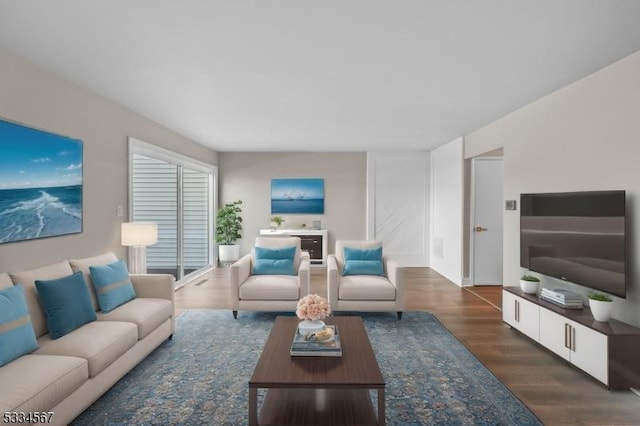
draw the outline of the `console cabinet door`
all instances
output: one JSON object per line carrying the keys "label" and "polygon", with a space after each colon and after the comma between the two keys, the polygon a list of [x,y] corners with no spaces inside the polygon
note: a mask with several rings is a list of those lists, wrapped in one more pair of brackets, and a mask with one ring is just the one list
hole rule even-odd
{"label": "console cabinet door", "polygon": [[510,325],[529,337],[537,341],[539,340],[539,306],[503,290],[503,321]]}
{"label": "console cabinet door", "polygon": [[519,330],[523,333],[537,342],[540,340],[540,324],[539,320],[540,310],[539,306],[531,302],[518,298],[518,310],[519,308],[518,317],[520,326]]}
{"label": "console cabinet door", "polygon": [[562,316],[555,313],[544,308],[540,308],[540,338],[539,342],[548,349],[569,361],[571,353],[570,346],[570,331],[571,321]]}
{"label": "console cabinet door", "polygon": [[571,362],[576,366],[608,386],[608,340],[607,336],[575,322],[571,321],[571,326],[573,329],[572,341]]}
{"label": "console cabinet door", "polygon": [[518,323],[516,321],[516,296],[509,292],[502,290],[502,307],[503,321],[515,328],[519,329]]}

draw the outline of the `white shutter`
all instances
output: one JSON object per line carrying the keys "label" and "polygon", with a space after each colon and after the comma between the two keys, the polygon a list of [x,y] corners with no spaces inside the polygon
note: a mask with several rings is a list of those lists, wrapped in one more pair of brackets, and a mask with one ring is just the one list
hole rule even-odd
{"label": "white shutter", "polygon": [[209,216],[210,218],[208,195],[210,193],[209,182],[209,174],[188,169],[185,167],[183,171],[183,234],[184,245],[183,250],[184,268],[186,273],[196,270],[209,264],[209,248],[212,241],[212,233],[209,227]]}
{"label": "white shutter", "polygon": [[136,154],[133,157],[133,199],[133,221],[157,222],[158,226],[158,243],[147,248],[147,265],[149,270],[158,269],[166,269],[173,270],[177,269],[178,249],[177,244],[178,200],[178,166],[159,160]]}

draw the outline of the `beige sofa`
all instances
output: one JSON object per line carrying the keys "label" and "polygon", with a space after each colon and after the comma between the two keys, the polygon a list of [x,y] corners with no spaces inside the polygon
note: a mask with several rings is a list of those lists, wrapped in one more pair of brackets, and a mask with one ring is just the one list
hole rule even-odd
{"label": "beige sofa", "polygon": [[[39,348],[30,354],[21,356],[0,368],[0,413],[11,412],[53,412],[51,424],[66,425],[87,408],[122,377],[165,340],[172,337],[175,328],[174,291],[174,276],[162,274],[132,275],[131,279],[137,297],[106,314],[99,312],[96,296],[90,281],[89,266],[110,264],[118,259],[112,252],[100,256],[66,261],[19,273],[0,273],[0,290],[19,283],[24,287],[31,320]],[[38,298],[35,281],[61,278],[82,270],[90,290],[93,305],[97,313],[97,320],[87,323],[61,338],[53,340],[48,334],[45,315]]]}

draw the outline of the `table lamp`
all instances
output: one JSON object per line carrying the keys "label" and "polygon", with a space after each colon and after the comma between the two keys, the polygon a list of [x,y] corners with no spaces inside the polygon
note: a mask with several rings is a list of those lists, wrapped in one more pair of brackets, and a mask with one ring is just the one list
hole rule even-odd
{"label": "table lamp", "polygon": [[147,272],[146,251],[146,247],[157,243],[158,239],[158,229],[156,223],[142,222],[124,222],[121,227],[121,238],[123,246],[131,247],[130,263],[129,267],[130,273],[137,274],[143,274]]}

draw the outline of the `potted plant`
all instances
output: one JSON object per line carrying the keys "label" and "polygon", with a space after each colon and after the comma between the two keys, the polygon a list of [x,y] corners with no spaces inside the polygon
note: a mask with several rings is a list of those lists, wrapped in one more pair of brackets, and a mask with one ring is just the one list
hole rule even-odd
{"label": "potted plant", "polygon": [[520,286],[523,292],[527,294],[533,294],[537,293],[540,280],[539,278],[534,276],[525,274],[520,279]]}
{"label": "potted plant", "polygon": [[227,204],[218,210],[216,221],[216,242],[219,244],[218,249],[219,258],[220,262],[232,262],[239,259],[239,245],[236,244],[236,241],[241,238],[241,227],[242,219],[239,215],[242,211],[240,206],[243,201],[237,200]]}
{"label": "potted plant", "polygon": [[284,219],[280,216],[273,216],[271,219],[272,230],[273,229],[279,228],[284,221]]}
{"label": "potted plant", "polygon": [[613,308],[613,302],[612,298],[608,295],[603,293],[593,292],[588,295],[590,308],[595,320],[602,322],[607,322],[610,318],[612,314]]}

